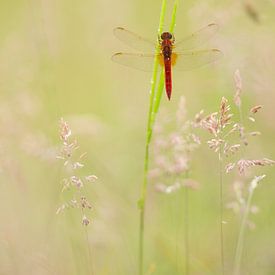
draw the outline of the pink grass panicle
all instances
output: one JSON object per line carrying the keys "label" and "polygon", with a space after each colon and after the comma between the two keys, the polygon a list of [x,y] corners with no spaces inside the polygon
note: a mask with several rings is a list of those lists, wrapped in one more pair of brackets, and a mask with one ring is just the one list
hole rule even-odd
{"label": "pink grass panicle", "polygon": [[[149,176],[155,183],[155,187],[158,192],[169,194],[175,192],[184,187],[193,189],[197,189],[199,185],[196,181],[189,179],[190,164],[191,158],[191,152],[195,150],[200,144],[200,139],[193,131],[193,126],[196,121],[190,121],[186,119],[187,111],[184,97],[181,97],[177,111],[175,120],[165,116],[165,118],[158,122],[154,130],[155,132],[155,137],[153,142],[154,156],[153,160],[154,164],[152,168],[149,172]],[[170,129],[173,127],[176,129],[172,132],[166,129]]]}
{"label": "pink grass panicle", "polygon": [[77,152],[79,148],[77,140],[72,138],[72,132],[67,122],[62,119],[60,121],[60,128],[59,132],[60,138],[62,142],[60,153],[57,158],[62,160],[65,168],[65,172],[66,176],[62,179],[62,188],[61,193],[68,192],[70,197],[57,209],[56,213],[58,214],[62,212],[66,209],[73,208],[81,209],[82,220],[82,224],[86,226],[91,222],[86,211],[94,209],[92,205],[89,201],[85,193],[85,186],[91,183],[93,183],[97,180],[97,176],[93,175],[82,175],[81,170],[84,166],[83,159],[86,153],[81,153],[83,154]]}
{"label": "pink grass panicle", "polygon": [[[262,105],[257,105],[246,111],[247,116],[243,118],[242,101],[241,96],[243,92],[243,85],[241,75],[239,70],[236,70],[234,77],[236,89],[233,101],[239,113],[239,120],[233,121],[233,114],[226,98],[222,97],[218,111],[205,116],[201,111],[196,120],[197,124],[196,126],[206,130],[211,134],[211,138],[206,142],[211,150],[219,154],[219,158],[225,160],[225,167],[222,167],[223,171],[228,174],[235,170],[237,173],[237,177],[233,184],[233,191],[235,198],[235,200],[229,203],[228,207],[234,210],[234,212],[242,213],[247,206],[247,195],[255,189],[251,189],[252,184],[254,186],[266,176],[255,176],[253,180],[249,181],[248,185],[244,183],[247,177],[251,177],[251,168],[256,167],[270,166],[275,164],[274,160],[267,158],[262,158],[248,159],[244,157],[244,153],[250,141],[249,142],[250,137],[256,137],[262,134],[258,131],[246,131],[246,127],[242,124],[246,121],[249,122],[249,121],[256,122],[256,116],[262,108]],[[256,206],[249,206],[255,210]],[[240,211],[236,211],[237,208]]]}

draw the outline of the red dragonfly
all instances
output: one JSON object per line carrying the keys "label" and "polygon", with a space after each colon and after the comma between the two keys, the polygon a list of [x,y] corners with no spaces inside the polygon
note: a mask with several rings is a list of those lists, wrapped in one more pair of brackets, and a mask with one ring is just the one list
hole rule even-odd
{"label": "red dragonfly", "polygon": [[123,52],[115,53],[112,57],[113,61],[130,67],[145,71],[152,71],[154,59],[157,56],[160,65],[164,68],[166,93],[169,100],[170,100],[172,91],[172,66],[177,70],[181,71],[194,69],[209,63],[211,63],[220,58],[223,54],[217,49],[199,50],[191,51],[197,48],[213,36],[217,32],[218,28],[217,24],[212,23],[176,43],[175,40],[174,35],[168,32],[163,32],[158,39],[159,43],[157,49],[155,43],[140,36],[132,32],[120,27],[114,29],[114,33],[117,38],[132,48],[142,53],[121,53]]}

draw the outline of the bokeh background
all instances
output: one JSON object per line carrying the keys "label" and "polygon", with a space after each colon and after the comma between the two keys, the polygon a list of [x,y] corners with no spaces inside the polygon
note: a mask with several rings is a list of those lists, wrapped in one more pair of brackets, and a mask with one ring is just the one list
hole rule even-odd
{"label": "bokeh background", "polygon": [[[154,40],[156,37],[161,1],[131,0],[127,1],[89,0],[76,1],[30,0],[0,1],[0,219],[0,274],[6,275],[25,274],[45,275],[102,274],[120,275],[137,274],[137,261],[139,213],[136,205],[143,176],[143,161],[151,74],[133,70],[111,62],[111,55],[116,51],[130,50],[113,36],[113,27],[121,26]],[[222,96],[226,96],[231,103],[235,92],[234,71],[240,69],[243,81],[242,99],[244,111],[257,104],[265,106],[254,124],[247,126],[261,131],[262,135],[254,139],[247,149],[248,155],[254,158],[274,158],[275,152],[274,142],[275,132],[274,116],[275,88],[274,68],[275,58],[275,0],[194,1],[180,1],[175,32],[176,38],[185,36],[211,22],[220,24],[219,33],[203,49],[209,46],[221,49],[225,55],[218,63],[196,70],[174,75],[174,88],[171,102],[162,97],[161,112],[174,116],[180,97],[184,95],[189,118],[202,109],[212,113],[217,110]],[[192,175],[200,184],[200,189],[190,193],[189,225],[190,229],[190,274],[220,274],[219,237],[218,215],[219,211],[217,156],[204,145],[196,152],[192,165]],[[149,183],[148,210],[146,214],[145,257],[146,274],[184,274],[183,192],[167,195],[157,193]],[[253,201],[261,209],[253,218],[256,228],[246,232],[242,274],[275,274],[274,168],[265,168],[258,173],[268,175],[256,192]],[[61,116],[68,122],[79,145],[79,152],[86,152],[82,174],[94,174],[99,178],[96,182],[86,187],[85,191],[94,208],[90,214],[91,222],[87,228],[81,224],[81,214],[79,209],[72,209],[56,216],[56,210],[62,202],[61,184],[64,173],[63,162],[55,158],[61,144],[59,136],[59,123]],[[227,273],[231,273],[239,221],[229,210],[224,210],[227,221],[225,228],[225,259]],[[166,28],[169,24],[173,2],[168,0]],[[229,191],[232,178],[227,176],[226,183]],[[224,201],[230,200],[230,191]]]}

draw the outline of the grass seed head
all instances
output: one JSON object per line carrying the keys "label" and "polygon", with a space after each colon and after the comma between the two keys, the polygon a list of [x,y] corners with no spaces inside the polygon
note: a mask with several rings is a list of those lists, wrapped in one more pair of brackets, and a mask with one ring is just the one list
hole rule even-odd
{"label": "grass seed head", "polygon": [[88,183],[95,182],[98,178],[94,175],[89,175],[85,176],[81,175],[80,170],[84,167],[83,158],[87,153],[83,153],[78,156],[77,151],[76,151],[79,147],[76,139],[72,140],[72,132],[67,122],[63,119],[60,119],[59,133],[62,143],[61,150],[61,154],[57,157],[63,161],[64,165],[67,169],[65,171],[66,175],[62,181],[62,192],[64,192],[71,188],[71,198],[65,202],[57,209],[56,213],[58,214],[62,212],[66,209],[74,208],[81,209],[82,217],[82,224],[86,226],[89,225],[90,221],[85,214],[85,210],[92,210],[92,205],[88,200],[85,194],[83,187]]}

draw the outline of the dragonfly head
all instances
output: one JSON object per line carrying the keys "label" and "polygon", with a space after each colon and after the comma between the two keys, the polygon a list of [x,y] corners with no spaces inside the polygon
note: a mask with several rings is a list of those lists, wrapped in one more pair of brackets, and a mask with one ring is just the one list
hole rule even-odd
{"label": "dragonfly head", "polygon": [[161,35],[161,39],[164,40],[169,40],[173,39],[173,35],[169,32],[163,32]]}

